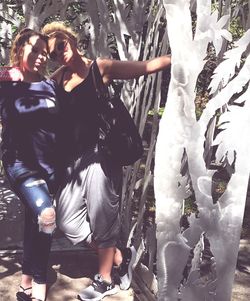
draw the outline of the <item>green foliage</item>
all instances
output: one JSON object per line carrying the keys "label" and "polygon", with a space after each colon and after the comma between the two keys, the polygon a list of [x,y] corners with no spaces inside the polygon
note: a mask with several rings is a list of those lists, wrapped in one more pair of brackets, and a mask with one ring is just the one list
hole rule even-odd
{"label": "green foliage", "polygon": [[[79,3],[73,3],[69,4],[69,5],[67,9],[66,15],[66,19],[69,25],[77,19],[83,19],[83,21],[89,20],[88,19],[88,17],[86,15],[87,8],[86,7],[83,2],[82,4],[81,2]],[[81,17],[81,18],[78,17],[82,16]],[[81,23],[83,22],[78,22]]]}
{"label": "green foliage", "polygon": [[212,6],[211,7],[213,13],[214,11],[219,9],[219,1],[217,0],[212,0]]}
{"label": "green foliage", "polygon": [[240,17],[235,17],[237,18],[233,18],[230,23],[230,27],[229,31],[230,31],[233,37],[233,40],[237,40],[241,38],[244,34],[245,30],[243,28]]}
{"label": "green foliage", "polygon": [[186,199],[185,198],[184,212],[185,214],[190,215],[192,213],[198,214],[198,208],[196,203],[195,202],[195,196],[193,195],[191,196]]}
{"label": "green foliage", "polygon": [[154,110],[156,109],[149,110],[148,115],[148,116],[152,116],[151,117],[155,115],[156,114],[158,114],[159,117],[162,117],[163,113],[165,109],[165,107],[160,107],[158,111]]}

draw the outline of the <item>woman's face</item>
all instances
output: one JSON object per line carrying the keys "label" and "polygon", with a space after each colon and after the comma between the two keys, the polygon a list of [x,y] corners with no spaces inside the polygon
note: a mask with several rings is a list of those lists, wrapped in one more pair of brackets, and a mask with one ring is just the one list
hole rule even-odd
{"label": "woman's face", "polygon": [[51,60],[58,62],[61,65],[65,65],[69,64],[74,54],[73,52],[74,48],[72,45],[71,41],[65,37],[66,38],[60,37],[52,37],[54,38],[50,38],[48,43],[49,47],[50,56]]}
{"label": "woman's face", "polygon": [[24,45],[23,50],[22,58],[20,66],[24,73],[25,72],[37,73],[42,73],[44,70],[46,65],[48,53],[47,52],[47,45],[45,41],[43,40],[38,36],[33,36],[29,38],[28,42]]}

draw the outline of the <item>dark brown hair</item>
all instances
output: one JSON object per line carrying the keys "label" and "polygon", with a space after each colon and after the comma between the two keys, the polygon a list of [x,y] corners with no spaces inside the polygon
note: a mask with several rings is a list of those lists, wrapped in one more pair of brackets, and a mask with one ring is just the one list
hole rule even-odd
{"label": "dark brown hair", "polygon": [[21,62],[23,50],[23,48],[32,36],[37,36],[46,43],[48,49],[48,37],[45,35],[32,29],[28,28],[24,28],[17,34],[13,42],[10,53],[10,65],[19,67]]}

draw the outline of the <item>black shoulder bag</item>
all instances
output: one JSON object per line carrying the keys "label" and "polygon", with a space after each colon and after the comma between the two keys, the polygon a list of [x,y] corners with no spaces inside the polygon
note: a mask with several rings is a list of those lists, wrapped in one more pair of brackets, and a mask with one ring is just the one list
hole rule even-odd
{"label": "black shoulder bag", "polygon": [[111,96],[108,88],[103,82],[96,61],[93,62],[92,71],[93,80],[96,90],[97,97],[99,101],[99,108],[98,114],[99,118],[99,129],[98,150],[103,158],[109,162],[113,162],[121,166],[127,166],[134,163],[142,156],[143,152],[142,140],[135,124],[130,114],[122,101],[118,95]]}

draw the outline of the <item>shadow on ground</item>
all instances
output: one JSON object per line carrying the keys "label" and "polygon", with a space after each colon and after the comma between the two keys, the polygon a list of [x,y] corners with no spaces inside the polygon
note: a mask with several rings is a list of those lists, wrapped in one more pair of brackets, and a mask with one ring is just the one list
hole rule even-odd
{"label": "shadow on ground", "polygon": [[[91,283],[91,280],[97,272],[97,263],[98,265],[97,257],[93,252],[81,251],[66,251],[62,252],[51,252],[48,274],[48,294],[47,301],[65,301],[76,300],[77,294],[79,292]],[[3,255],[0,259],[0,301],[16,301],[15,295],[18,288],[21,274],[20,270],[21,254],[17,254],[13,255]],[[133,290],[129,289],[128,291],[119,291],[116,295],[105,298],[105,301],[130,301],[134,300],[133,294]]]}

